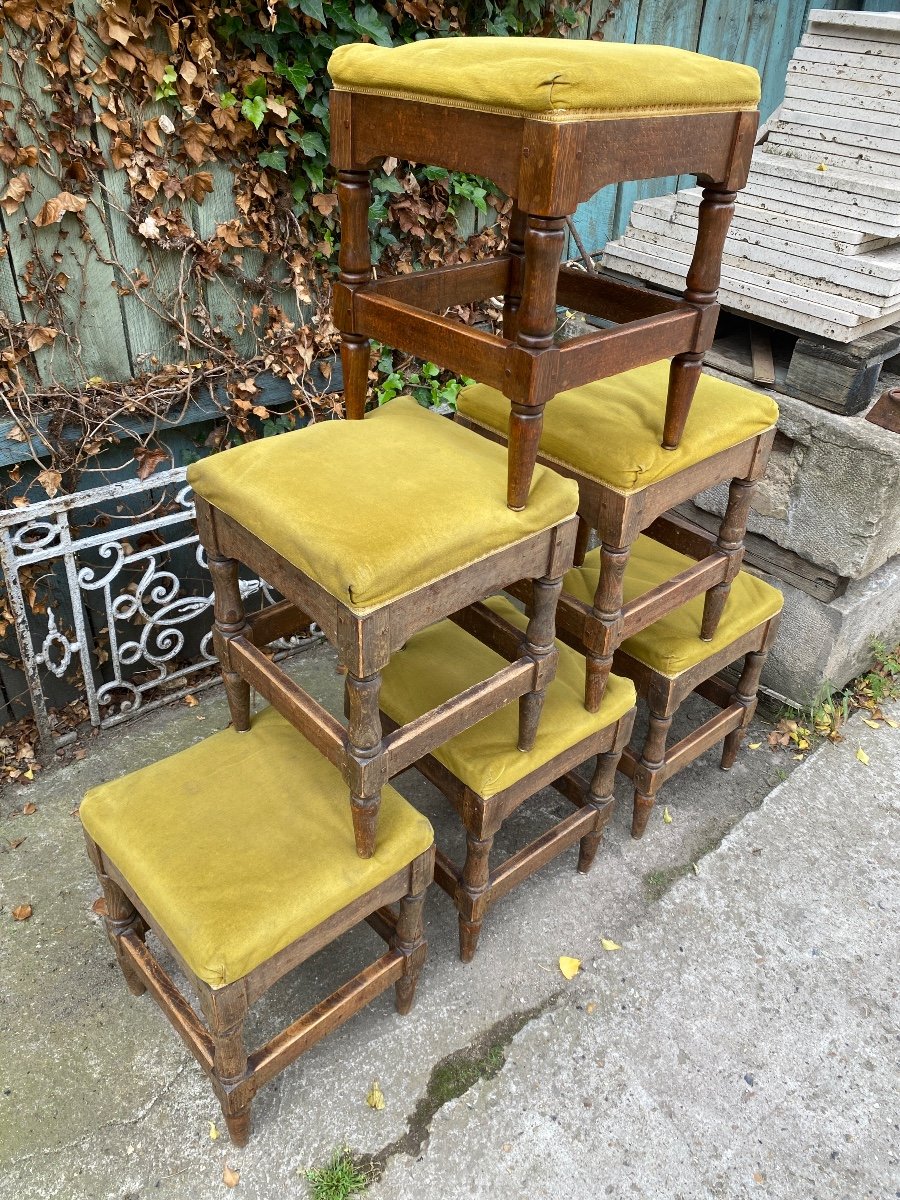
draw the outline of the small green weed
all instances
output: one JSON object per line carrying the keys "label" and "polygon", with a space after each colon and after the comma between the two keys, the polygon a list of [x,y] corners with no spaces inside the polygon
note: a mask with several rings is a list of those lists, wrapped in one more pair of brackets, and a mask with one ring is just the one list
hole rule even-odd
{"label": "small green weed", "polygon": [[305,1170],[305,1177],[310,1184],[314,1200],[349,1200],[365,1191],[370,1181],[370,1176],[357,1167],[347,1146],[335,1150],[326,1166]]}
{"label": "small green weed", "polygon": [[399,395],[412,395],[423,407],[434,408],[446,406],[455,411],[458,394],[462,387],[469,385],[475,381],[465,377],[456,377],[430,362],[420,364],[408,358],[395,368],[393,351],[382,347],[377,363],[377,370],[383,377],[373,390],[378,406],[384,405]]}

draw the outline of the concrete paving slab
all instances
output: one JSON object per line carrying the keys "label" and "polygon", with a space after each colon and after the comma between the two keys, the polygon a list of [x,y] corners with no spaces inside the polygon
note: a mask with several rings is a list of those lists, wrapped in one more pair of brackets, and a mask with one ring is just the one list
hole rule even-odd
{"label": "concrete paving slab", "polygon": [[[764,821],[750,852],[715,849],[730,829],[753,813],[795,763],[786,754],[747,750],[727,775],[709,753],[672,782],[663,796],[674,821],[665,825],[660,807],[641,843],[629,837],[630,798],[622,780],[615,818],[590,876],[574,873],[574,852],[552,863],[491,913],[475,963],[464,967],[456,958],[456,921],[446,897],[435,890],[428,905],[429,958],[412,1015],[401,1021],[385,995],[259,1093],[252,1143],[241,1151],[209,1132],[224,1125],[205,1078],[149,998],[127,993],[91,905],[97,893],[72,810],[91,784],[155,760],[225,725],[227,714],[221,691],[211,688],[196,707],[176,706],[97,737],[84,760],[50,770],[26,790],[6,790],[0,809],[0,1200],[102,1200],[152,1196],[196,1200],[228,1194],[221,1177],[225,1164],[241,1171],[237,1195],[265,1200],[309,1194],[301,1173],[343,1144],[386,1165],[376,1196],[448,1194],[495,1195],[603,1194],[658,1194],[633,1190],[662,1155],[684,1196],[728,1173],[723,1156],[750,1152],[731,1135],[733,1100],[758,1123],[802,1093],[812,1095],[822,1127],[835,1120],[838,1082],[811,1073],[833,1044],[849,1060],[839,1068],[856,1087],[854,1114],[876,1126],[882,1074],[877,1037],[857,1061],[836,1039],[839,1018],[880,1028],[884,998],[861,946],[843,1006],[836,1002],[846,963],[829,955],[828,1005],[815,1041],[802,1046],[781,1029],[793,1006],[819,1003],[803,992],[815,978],[783,975],[809,963],[804,951],[756,929],[746,879],[765,900],[777,883],[768,863],[787,831],[780,810]],[[349,935],[271,991],[256,1009],[254,1029],[261,1040],[380,952],[377,938],[366,928]],[[318,648],[294,667],[305,685],[338,711],[342,684],[331,652]],[[454,819],[433,789],[408,772],[399,787],[431,816],[440,843],[459,845]],[[505,827],[500,854],[543,829],[561,801],[544,792]],[[658,938],[677,929],[682,910],[658,899],[685,873],[672,895],[685,894],[708,951],[698,957]],[[735,996],[758,1007],[761,983],[770,977],[778,983],[729,1054],[711,1055],[722,1022],[737,1029]],[[445,1104],[456,1055],[479,1071],[496,1071],[518,1029],[500,1073]],[[844,887],[843,830],[831,820],[818,833],[839,843],[823,861]],[[866,806],[848,797],[856,869],[872,854],[858,838]],[[851,923],[863,919],[859,896],[875,896],[872,878],[847,879]],[[640,1143],[606,1116],[634,1106],[644,1115]],[[556,968],[561,953],[583,958],[586,972],[567,985]],[[700,1156],[694,1128],[705,1096],[712,1150]],[[765,1086],[746,1110],[744,1074],[765,1068]],[[377,1077],[388,1101],[381,1113],[367,1108],[364,1095]],[[35,906],[31,920],[13,924],[9,909],[20,902]],[[672,1006],[685,987],[698,1001],[696,1011]],[[622,953],[603,955],[600,934],[622,943]],[[626,1033],[622,1024],[644,1012],[655,1019]],[[803,867],[812,874],[823,851],[815,842]],[[798,881],[794,925],[806,918]],[[703,706],[683,715],[682,728],[703,716]],[[750,740],[762,742],[767,727],[760,720]],[[25,797],[38,806],[30,817],[20,814]],[[708,978],[714,946],[719,980]],[[774,892],[770,922],[780,909]],[[670,1080],[689,1083],[671,1093]]]}

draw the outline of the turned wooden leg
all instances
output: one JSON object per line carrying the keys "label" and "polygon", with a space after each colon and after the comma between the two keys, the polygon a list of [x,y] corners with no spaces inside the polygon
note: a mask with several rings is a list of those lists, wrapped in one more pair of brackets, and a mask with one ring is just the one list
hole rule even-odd
{"label": "turned wooden leg", "polygon": [[480,839],[467,832],[467,853],[458,890],[464,897],[467,915],[459,914],[459,950],[461,962],[471,962],[475,954],[484,918],[484,899],[489,889],[490,879],[489,857],[494,841],[494,835]]}
{"label": "turned wooden leg", "polygon": [[229,646],[230,641],[237,636],[249,636],[239,584],[239,564],[236,560],[224,557],[208,548],[207,558],[214,590],[214,621],[213,640],[216,653],[221,665],[221,670],[233,726],[239,733],[250,730],[250,710],[251,692],[250,685],[233,669]]}
{"label": "turned wooden leg", "polygon": [[692,351],[673,357],[670,372],[669,387],[662,445],[667,449],[676,449],[681,440],[701,371],[703,355],[713,342],[718,311],[717,298],[724,245],[734,209],[736,192],[727,190],[720,184],[714,184],[704,189],[698,215],[698,230],[694,253],[687,275],[684,299],[698,310],[700,320]]}
{"label": "turned wooden leg", "polygon": [[379,700],[381,677],[378,673],[368,677],[357,677],[348,671],[345,684],[345,700],[348,718],[348,752],[356,769],[357,782],[351,786],[351,808],[357,851],[360,857],[370,858],[375,850],[377,821],[381,798],[381,787],[373,787],[365,782],[366,774],[372,775],[371,768],[383,749]]}
{"label": "turned wooden leg", "polygon": [[617,766],[621,755],[619,750],[598,754],[595,770],[589,788],[589,805],[597,811],[593,829],[581,838],[577,868],[580,873],[587,873],[592,865],[606,826],[612,814],[614,802],[614,784]]}
{"label": "turned wooden leg", "polygon": [[234,985],[218,990],[200,992],[200,1004],[209,1025],[213,1043],[213,1075],[216,1082],[224,1119],[232,1142],[238,1146],[246,1145],[250,1135],[251,1119],[251,1101],[246,1088],[237,1089],[248,1077],[248,1059],[243,1036],[244,1024],[248,1011],[246,995],[241,986]]}
{"label": "turned wooden leg", "polygon": [[666,740],[673,721],[673,714],[656,712],[651,707],[648,733],[642,749],[640,764],[642,774],[649,782],[649,786],[635,790],[631,837],[638,839],[643,835],[655,802],[655,775],[665,766]]}
{"label": "turned wooden leg", "polygon": [[343,308],[336,315],[341,334],[341,360],[343,376],[345,414],[348,419],[363,419],[367,392],[370,349],[369,339],[355,332],[352,311],[352,294],[371,280],[372,273],[368,225],[368,213],[371,202],[370,171],[338,171],[337,191],[341,226],[341,240],[339,256],[339,280],[348,290],[349,312]]}
{"label": "turned wooden leg", "polygon": [[585,707],[592,712],[597,712],[601,704],[612,665],[613,655],[621,640],[624,577],[630,554],[630,547],[615,546],[602,542],[601,547],[601,571],[592,611],[592,616],[599,625],[601,637],[599,650],[590,651],[586,659],[586,676]]}
{"label": "turned wooden leg", "polygon": [[88,853],[103,891],[105,910],[103,918],[105,930],[128,988],[133,995],[140,996],[147,990],[142,977],[123,950],[121,940],[124,935],[133,934],[143,941],[146,931],[144,921],[128,897],[118,884],[106,874],[101,852],[92,840],[85,834]]}
{"label": "turned wooden leg", "polygon": [[714,637],[731,589],[731,585],[739,570],[743,559],[745,534],[752,499],[757,485],[755,480],[735,479],[730,485],[728,502],[724,513],[716,543],[717,550],[728,559],[727,575],[724,581],[716,585],[706,593],[700,636],[703,641],[710,641]]}
{"label": "turned wooden leg", "polygon": [[724,741],[720,767],[724,770],[730,769],[734,764],[744,736],[745,731],[755,711],[760,678],[767,656],[765,651],[749,652],[745,657],[743,669],[734,693],[734,700],[742,704],[745,710],[741,726],[727,735]]}
{"label": "turned wooden leg", "polygon": [[[517,345],[532,354],[553,347],[556,322],[556,296],[559,267],[566,240],[565,217],[538,217],[528,214],[525,219],[522,295],[515,317]],[[511,396],[508,451],[508,507],[518,511],[526,506],[537,456],[543,419],[543,408],[549,396]]]}
{"label": "turned wooden leg", "polygon": [[509,271],[504,298],[502,325],[503,338],[515,342],[519,325],[517,319],[521,300],[524,269],[524,241],[526,226],[526,215],[514,204],[510,217],[507,252],[509,256]]}
{"label": "turned wooden leg", "polygon": [[518,748],[522,751],[530,751],[534,746],[547,687],[554,677],[558,655],[555,643],[555,621],[557,604],[562,588],[562,576],[555,579],[545,578],[533,581],[531,610],[523,650],[534,660],[539,681],[537,687],[520,698]]}
{"label": "turned wooden leg", "polygon": [[575,549],[574,556],[574,566],[578,567],[583,565],[589,546],[592,529],[586,520],[579,514]]}
{"label": "turned wooden leg", "polygon": [[405,971],[395,985],[395,1010],[402,1015],[408,1014],[413,1004],[418,980],[427,949],[423,934],[424,930],[424,905],[426,889],[409,894],[401,900],[395,935],[391,947],[405,956]]}

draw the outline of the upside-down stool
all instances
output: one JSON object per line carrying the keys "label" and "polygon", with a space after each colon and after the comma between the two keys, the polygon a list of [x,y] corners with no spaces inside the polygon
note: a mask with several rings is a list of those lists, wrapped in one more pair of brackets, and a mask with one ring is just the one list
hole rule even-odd
{"label": "upside-down stool", "polygon": [[[196,497],[197,521],[215,587],[215,641],[235,729],[248,729],[251,685],[296,726],[347,779],[359,852],[369,856],[374,850],[380,790],[388,780],[438,744],[496,709],[519,698],[518,746],[525,751],[533,745],[545,689],[555,670],[554,619],[563,574],[572,565],[577,523],[577,487],[551,470],[540,467],[526,509],[515,513],[505,506],[506,451],[403,396],[361,421],[323,421],[303,429],[237,447],[193,464],[187,472]],[[379,717],[380,674],[394,653],[417,631],[521,578],[533,579],[537,603],[517,660],[384,738]],[[346,672],[347,729],[266,655],[265,645],[314,620],[337,651]],[[238,574],[241,563],[265,579],[286,599],[251,616],[244,612]]]}
{"label": "upside-down stool", "polygon": [[[335,322],[341,333],[347,416],[362,417],[366,398],[370,337],[475,378],[506,397],[510,444],[508,504],[517,510],[525,504],[540,440],[544,406],[553,396],[646,363],[671,358],[660,442],[668,450],[679,446],[704,354],[714,335],[722,251],[737,191],[746,181],[756,126],[760,79],[752,68],[668,47],[614,44],[562,39],[463,37],[423,40],[392,49],[357,43],[339,47],[329,59],[332,160],[337,170],[341,225],[340,276],[335,288]],[[373,280],[368,231],[371,168],[387,156],[488,176],[513,202],[508,252],[483,261]],[[608,183],[670,175],[693,174],[706,188],[699,212],[697,243],[682,299],[559,266],[566,241],[566,217]],[[468,327],[442,314],[446,309],[503,294],[503,337]],[[616,325],[555,344],[557,304],[604,318]]]}
{"label": "upside-down stool", "polygon": [[[642,747],[625,749],[618,766],[635,784],[632,837],[641,838],[660,790],[665,782],[711,747],[723,741],[721,765],[725,770],[733,766],[745,730],[755,713],[760,675],[778,628],[784,598],[776,588],[742,570],[735,576],[715,634],[708,642],[696,636],[703,605],[699,597],[670,612],[626,640],[616,649],[614,671],[631,679],[649,711],[649,729]],[[688,568],[694,558],[643,534],[635,541],[624,577],[625,600],[636,601]],[[667,737],[678,708],[693,691],[722,709],[673,746],[667,747]],[[588,552],[583,565],[569,572],[564,582],[565,590],[587,604],[595,594],[602,569],[600,551]],[[676,520],[661,522],[654,528],[700,557],[709,549],[709,543]],[[744,663],[737,685],[729,684],[719,673],[743,657]]]}
{"label": "upside-down stool", "polygon": [[[556,675],[547,690],[543,715],[534,748],[525,755],[514,749],[514,712],[504,708],[439,746],[416,762],[417,769],[442,792],[459,816],[466,832],[466,857],[461,869],[438,849],[435,880],[450,895],[458,912],[461,960],[472,960],[486,913],[504,895],[574,843],[579,841],[578,871],[588,872],[612,810],[614,777],[620,754],[630,738],[635,712],[635,690],[630,681],[611,674],[601,710],[590,714],[583,705],[584,658],[562,643]],[[504,597],[494,597],[414,636],[392,660],[384,674],[381,702],[388,726],[406,723],[496,669],[503,658],[515,660],[527,619]],[[494,839],[505,819],[547,785],[554,787],[575,805],[575,811],[491,871],[489,860]],[[582,777],[576,768],[597,759],[589,780]]]}
{"label": "upside-down stool", "polygon": [[[741,566],[747,521],[755,485],[765,471],[779,410],[771,397],[702,373],[680,445],[671,452],[659,446],[665,419],[668,364],[661,361],[559,394],[546,409],[538,461],[578,482],[580,533],[575,565],[584,559],[589,532],[597,531],[603,568],[592,596],[565,590],[558,608],[557,627],[576,637],[588,656],[585,703],[596,711],[618,644],[686,601],[705,593],[704,604],[690,608],[698,636],[707,641],[714,636],[733,582]],[[652,588],[622,599],[631,548],[638,534],[670,508],[723,481],[730,481],[729,499],[716,542],[681,568],[673,578],[659,577]],[[497,390],[476,384],[459,393],[458,421],[501,443],[505,437],[506,400]]]}
{"label": "upside-down stool", "polygon": [[[339,773],[271,707],[256,715],[248,734],[225,730],[167,759],[90,790],[79,809],[89,852],[104,892],[106,929],[129,990],[138,996],[148,989],[213,1083],[232,1140],[241,1146],[249,1138],[251,1102],[258,1088],[393,983],[399,1013],[409,1012],[426,949],[422,928],[422,906],[433,871],[433,835],[429,822],[390,787],[384,788],[377,852],[366,861],[357,855],[346,790]],[[249,1008],[280,978],[364,919],[389,943],[387,952],[264,1045],[248,1054],[242,1031]],[[195,993],[206,1023],[205,1027],[145,939],[150,930],[178,964]]]}

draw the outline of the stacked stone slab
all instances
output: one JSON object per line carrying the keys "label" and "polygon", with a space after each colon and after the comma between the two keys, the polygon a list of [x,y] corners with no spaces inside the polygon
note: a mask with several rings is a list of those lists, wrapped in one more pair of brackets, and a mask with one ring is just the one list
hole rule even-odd
{"label": "stacked stone slab", "polygon": [[[793,331],[800,336],[781,390],[771,390],[781,409],[778,438],[748,526],[750,562],[781,588],[786,599],[782,634],[768,660],[763,683],[794,700],[810,702],[827,682],[840,687],[867,665],[875,637],[890,644],[900,640],[900,436],[866,422],[861,411],[871,400],[881,361],[897,353],[892,339],[900,324],[900,13],[816,11],[790,64],[784,100],[755,151],[747,190],[740,194],[723,261],[721,301],[728,308]],[[608,269],[680,292],[696,235],[699,188],[636,204],[625,236],[608,246],[603,261]],[[863,392],[853,404],[829,396],[846,359],[864,368]],[[725,491],[719,488],[699,496],[688,515],[708,529],[725,507]],[[877,391],[900,384],[900,357],[886,363]]]}
{"label": "stacked stone slab", "polygon": [[[900,320],[900,14],[813,10],[807,30],[789,66],[785,102],[767,126],[765,139],[755,152],[747,187],[739,196],[723,260],[720,300],[728,307],[789,328],[845,343]],[[679,290],[692,254],[701,190],[691,189],[670,196],[636,202],[625,236],[607,246],[603,260],[607,268]]]}

